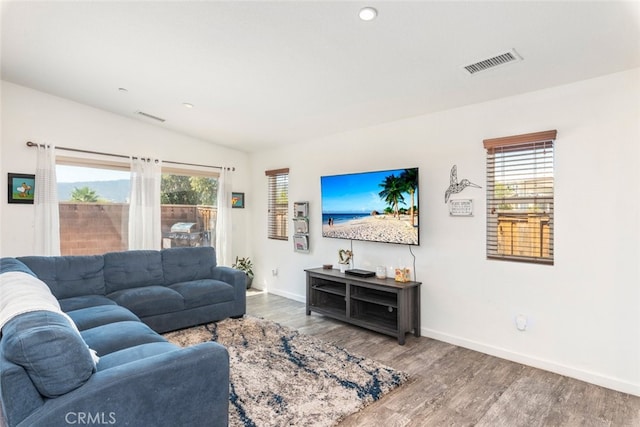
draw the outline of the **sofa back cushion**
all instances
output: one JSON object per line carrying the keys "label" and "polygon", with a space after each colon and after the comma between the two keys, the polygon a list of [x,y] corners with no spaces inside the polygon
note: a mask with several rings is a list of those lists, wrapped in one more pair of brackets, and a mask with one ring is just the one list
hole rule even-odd
{"label": "sofa back cushion", "polygon": [[153,250],[131,250],[133,251],[115,252],[108,253],[104,255],[104,276],[107,294],[125,289],[157,285],[164,285],[164,277],[162,263],[161,252]]}
{"label": "sofa back cushion", "polygon": [[53,398],[65,394],[83,385],[92,375],[95,365],[88,347],[80,335],[71,325],[68,319],[61,314],[47,311],[35,311],[16,316],[3,327],[1,344],[3,353],[7,360],[23,367],[42,396]]}
{"label": "sofa back cushion", "polygon": [[214,247],[188,247],[165,249],[161,251],[163,268],[164,270],[165,284],[170,285],[182,282],[203,279],[208,279],[212,278],[212,271],[216,264],[216,256]]}
{"label": "sofa back cushion", "polygon": [[16,258],[11,258],[8,257],[4,258],[0,258],[0,274],[7,272],[20,272],[29,274],[35,277],[37,276],[32,272],[26,265]]}
{"label": "sofa back cushion", "polygon": [[36,276],[47,284],[56,298],[61,299],[87,295],[105,295],[105,283],[103,274],[104,262],[103,257],[99,255],[94,256],[33,256],[21,257],[17,259],[27,265]]}

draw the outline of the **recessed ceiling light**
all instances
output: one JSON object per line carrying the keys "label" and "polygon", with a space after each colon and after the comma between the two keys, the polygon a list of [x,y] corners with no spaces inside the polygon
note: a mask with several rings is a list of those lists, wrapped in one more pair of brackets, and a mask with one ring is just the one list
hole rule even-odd
{"label": "recessed ceiling light", "polygon": [[376,9],[372,7],[365,7],[360,10],[359,15],[360,19],[364,21],[370,21],[374,20],[377,16],[377,12],[378,13]]}
{"label": "recessed ceiling light", "polygon": [[183,106],[186,108],[193,108],[193,104],[189,103],[185,103],[187,102],[183,103]]}

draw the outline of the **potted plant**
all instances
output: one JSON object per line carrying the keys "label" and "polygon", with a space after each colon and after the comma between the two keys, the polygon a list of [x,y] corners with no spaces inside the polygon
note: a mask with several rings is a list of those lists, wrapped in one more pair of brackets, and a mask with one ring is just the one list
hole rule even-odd
{"label": "potted plant", "polygon": [[253,269],[253,265],[251,260],[247,257],[240,258],[236,256],[235,262],[232,267],[242,271],[246,274],[247,279],[246,284],[246,288],[249,289],[252,284],[252,280],[254,276]]}

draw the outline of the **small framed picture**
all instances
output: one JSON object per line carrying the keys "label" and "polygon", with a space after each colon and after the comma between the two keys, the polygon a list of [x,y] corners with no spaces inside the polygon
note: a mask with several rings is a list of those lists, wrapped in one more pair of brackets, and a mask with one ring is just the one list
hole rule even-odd
{"label": "small framed picture", "polygon": [[232,208],[245,208],[245,193],[233,192],[232,195]]}
{"label": "small framed picture", "polygon": [[308,220],[305,218],[294,218],[293,223],[294,221],[294,229],[295,233],[300,234],[308,234],[309,232]]}
{"label": "small framed picture", "polygon": [[307,217],[308,215],[308,206],[309,206],[308,202],[295,202],[294,205],[294,217]]}
{"label": "small framed picture", "polygon": [[294,246],[294,250],[297,252],[303,252],[308,253],[309,251],[308,236],[304,235],[294,235],[293,238]]}
{"label": "small framed picture", "polygon": [[8,173],[8,203],[29,204],[34,204],[35,180],[35,175],[31,174],[24,174]]}

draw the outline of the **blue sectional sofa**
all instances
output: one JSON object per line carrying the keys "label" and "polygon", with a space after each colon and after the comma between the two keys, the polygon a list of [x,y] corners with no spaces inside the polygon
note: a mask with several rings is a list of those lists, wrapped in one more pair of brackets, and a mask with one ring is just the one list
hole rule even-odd
{"label": "blue sectional sofa", "polygon": [[[26,257],[0,259],[0,425],[15,426],[57,426],[71,424],[97,424],[143,426],[161,425],[224,426],[228,421],[229,377],[228,353],[222,345],[209,342],[182,349],[166,341],[159,333],[244,315],[246,306],[246,275],[241,271],[217,265],[213,247],[167,249],[159,251],[125,251],[96,256]],[[24,289],[38,296],[30,299],[19,295]],[[23,307],[26,300],[42,302]],[[97,363],[91,352],[99,356]]]}

